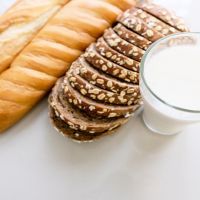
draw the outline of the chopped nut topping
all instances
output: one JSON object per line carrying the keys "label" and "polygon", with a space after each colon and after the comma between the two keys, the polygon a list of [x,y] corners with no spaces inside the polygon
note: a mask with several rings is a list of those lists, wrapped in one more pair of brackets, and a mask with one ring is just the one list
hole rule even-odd
{"label": "chopped nut topping", "polygon": [[113,98],[112,96],[109,100],[110,103],[113,103],[115,100],[114,96]]}
{"label": "chopped nut topping", "polygon": [[91,111],[95,110],[95,107],[93,106],[89,106],[89,110]]}
{"label": "chopped nut topping", "polygon": [[111,118],[116,117],[118,115],[115,113],[110,113],[108,117]]}
{"label": "chopped nut topping", "polygon": [[102,68],[103,71],[107,71],[107,69],[108,69],[106,65],[103,65]]}
{"label": "chopped nut topping", "polygon": [[112,68],[112,66],[113,66],[111,62],[108,62],[107,66],[110,68]]}
{"label": "chopped nut topping", "polygon": [[128,59],[125,61],[128,65],[132,66],[134,63],[134,61],[130,59]]}
{"label": "chopped nut topping", "polygon": [[168,34],[169,32],[169,30],[167,29],[163,29],[162,32],[164,35]]}
{"label": "chopped nut topping", "polygon": [[99,100],[103,100],[105,98],[105,94],[100,94],[98,97]]}
{"label": "chopped nut topping", "polygon": [[112,58],[114,60],[118,57],[115,55],[113,55]]}
{"label": "chopped nut topping", "polygon": [[139,24],[136,26],[136,30],[137,32],[141,31],[142,27],[141,24]]}
{"label": "chopped nut topping", "polygon": [[73,101],[74,105],[77,105],[78,103],[77,99],[74,99]]}
{"label": "chopped nut topping", "polygon": [[115,75],[119,74],[119,69],[115,69],[113,72],[113,75]]}
{"label": "chopped nut topping", "polygon": [[146,33],[148,37],[152,37],[154,34],[152,30],[147,30]]}
{"label": "chopped nut topping", "polygon": [[93,74],[92,77],[93,80],[96,80],[97,78],[97,74]]}
{"label": "chopped nut topping", "polygon": [[127,102],[129,103],[128,104],[129,106],[133,104],[133,101],[131,100]]}
{"label": "chopped nut topping", "polygon": [[112,53],[111,52],[107,52],[106,55],[106,57],[110,58],[112,55]]}
{"label": "chopped nut topping", "polygon": [[104,80],[102,79],[97,79],[97,83],[100,84],[104,84]]}
{"label": "chopped nut topping", "polygon": [[113,87],[113,85],[112,81],[108,81],[107,84],[108,87],[111,88]]}
{"label": "chopped nut topping", "polygon": [[72,82],[76,82],[76,78],[75,77],[71,77],[69,80]]}
{"label": "chopped nut topping", "polygon": [[104,64],[104,61],[102,60],[99,61],[100,64]]}
{"label": "chopped nut topping", "polygon": [[100,90],[98,89],[93,89],[88,91],[90,92],[88,93],[95,94],[99,94],[100,92]]}
{"label": "chopped nut topping", "polygon": [[163,28],[159,25],[154,28],[158,31],[161,31],[162,29]]}
{"label": "chopped nut topping", "polygon": [[68,87],[64,87],[64,93],[68,92],[69,88],[68,90]]}
{"label": "chopped nut topping", "polygon": [[80,92],[84,95],[88,94],[86,93],[88,92],[84,89],[81,89]]}

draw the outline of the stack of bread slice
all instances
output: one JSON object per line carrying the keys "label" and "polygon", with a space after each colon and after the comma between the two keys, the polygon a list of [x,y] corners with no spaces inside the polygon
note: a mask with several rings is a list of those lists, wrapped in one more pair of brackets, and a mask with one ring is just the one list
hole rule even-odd
{"label": "stack of bread slice", "polygon": [[57,83],[52,92],[49,98],[50,108],[50,116],[56,129],[61,133],[77,141],[91,141],[105,135],[107,135],[120,126],[128,121],[129,117],[141,106],[141,98],[139,88],[139,73],[140,63],[146,49],[155,41],[169,34],[188,31],[182,20],[164,8],[151,3],[145,3],[129,10],[119,17],[117,22],[113,28],[107,29],[102,37],[95,43],[91,44],[84,54],[77,59],[71,66],[65,77],[61,78]]}

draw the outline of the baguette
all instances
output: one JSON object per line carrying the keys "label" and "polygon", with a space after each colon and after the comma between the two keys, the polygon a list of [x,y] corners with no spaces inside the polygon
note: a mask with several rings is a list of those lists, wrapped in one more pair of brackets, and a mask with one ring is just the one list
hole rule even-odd
{"label": "baguette", "polygon": [[28,44],[39,31],[57,11],[65,4],[66,4],[69,0],[38,0],[30,1],[32,0],[18,0],[5,14],[0,17],[0,73],[10,66],[11,63],[19,52]]}
{"label": "baguette", "polygon": [[25,49],[21,52],[13,62],[8,70],[4,71],[0,76],[0,84],[4,81],[4,87],[0,87],[0,133],[18,121],[53,87],[57,79],[64,74],[73,61],[76,60],[89,44],[95,41],[103,32],[107,28],[114,22],[119,14],[126,9],[134,4],[134,0],[123,0],[119,2],[118,0],[94,0],[89,3],[85,0],[74,0],[65,5],[45,26]]}

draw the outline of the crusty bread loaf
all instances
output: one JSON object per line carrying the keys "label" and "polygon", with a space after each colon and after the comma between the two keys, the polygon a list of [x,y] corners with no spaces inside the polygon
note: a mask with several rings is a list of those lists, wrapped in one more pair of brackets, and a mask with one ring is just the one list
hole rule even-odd
{"label": "crusty bread loaf", "polygon": [[5,14],[0,17],[0,73],[10,66],[11,63],[19,52],[28,44],[39,31],[48,21],[62,6],[66,4],[70,0],[33,0],[35,1],[29,0],[18,0]]}
{"label": "crusty bread loaf", "polygon": [[[75,61],[63,79],[61,79],[53,90],[50,99],[50,116],[54,126],[61,133],[77,141],[91,141],[106,135],[112,130],[117,128],[126,122],[129,117],[140,107],[141,99],[139,88],[139,67],[141,59],[146,50],[150,44],[160,38],[172,33],[179,32],[176,26],[172,26],[167,22],[160,20],[159,16],[155,16],[139,8],[132,8],[126,12],[118,19],[118,23],[112,28],[107,29],[104,34],[97,42],[90,45],[82,56]],[[63,116],[69,114],[65,109],[61,110],[56,99],[62,99],[67,105],[67,107],[71,106],[74,110],[70,113],[72,118],[77,119],[72,123]],[[113,122],[112,123],[116,122],[116,126],[110,128],[105,126],[99,133],[99,129],[88,130],[90,120],[97,125]],[[84,128],[77,125],[79,119],[85,122]],[[118,123],[122,120],[126,120],[122,123]],[[160,8],[156,4],[155,8]],[[61,104],[65,107],[64,103]],[[88,123],[88,117],[90,119]]]}
{"label": "crusty bread loaf", "polygon": [[[0,76],[0,82],[4,82],[4,87],[0,89],[0,94],[5,94],[0,96],[0,132],[1,132],[11,126],[26,114],[54,85],[58,77],[63,75],[71,64],[82,52],[92,42],[103,33],[103,31],[116,21],[117,16],[122,13],[122,11],[135,4],[133,0],[93,0],[89,2],[86,0],[74,0],[70,2],[56,14],[38,34],[32,41],[17,57],[13,62],[10,68],[2,73]],[[51,2],[56,2],[55,0]]]}

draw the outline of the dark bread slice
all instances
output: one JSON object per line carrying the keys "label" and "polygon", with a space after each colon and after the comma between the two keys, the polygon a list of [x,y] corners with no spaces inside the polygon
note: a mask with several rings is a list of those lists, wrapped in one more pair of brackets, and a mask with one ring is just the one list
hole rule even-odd
{"label": "dark bread slice", "polygon": [[113,29],[121,38],[127,41],[132,44],[137,46],[142,49],[146,50],[152,42],[148,40],[140,35],[128,29],[120,23],[118,23]]}
{"label": "dark bread slice", "polygon": [[152,42],[154,42],[164,37],[165,36],[154,29],[152,28],[148,25],[141,19],[133,16],[129,16],[131,15],[126,11],[125,13],[118,18],[118,22],[122,23],[124,26],[142,36],[148,40]]}
{"label": "dark bread slice", "polygon": [[182,32],[187,32],[189,31],[188,27],[187,27],[182,19],[174,14],[175,13],[171,12],[168,10],[159,5],[157,5],[153,3],[140,3],[142,4],[138,4],[137,7],[152,15],[166,23],[173,27]]}
{"label": "dark bread slice", "polygon": [[123,124],[127,122],[128,118],[119,118],[114,120],[110,119],[103,119],[91,118],[87,115],[82,112],[77,108],[74,107],[64,99],[63,91],[62,87],[63,81],[63,79],[60,79],[54,88],[49,98],[49,103],[51,107],[54,111],[56,116],[66,123],[67,126],[72,129],[78,131],[80,131],[92,134],[97,134],[112,130]]}
{"label": "dark bread slice", "polygon": [[71,86],[82,94],[82,95],[94,100],[105,103],[117,105],[126,105],[129,103],[127,102],[132,102],[132,104],[138,104],[138,103],[140,99],[140,93],[135,93],[131,95],[124,95],[127,93],[121,92],[120,94],[116,93],[106,90],[100,88],[92,84],[85,80],[75,72],[78,71],[72,67],[68,73],[69,74],[68,79],[70,83]]}
{"label": "dark bread slice", "polygon": [[62,135],[67,136],[72,139],[76,141],[84,142],[85,141],[92,141],[97,137],[103,133],[97,134],[92,134],[75,130],[70,128],[67,123],[66,123],[58,117],[55,113],[54,109],[51,106],[49,109],[50,120],[51,119],[53,125],[57,132],[61,133]]}
{"label": "dark bread slice", "polygon": [[139,106],[140,105],[137,105],[131,106],[132,102],[129,102],[130,106],[116,106],[100,103],[97,102],[86,97],[82,95],[72,87],[71,86],[68,80],[65,79],[64,84],[65,90],[64,97],[65,101],[69,101],[69,103],[73,104],[73,105],[86,113],[90,116],[96,118],[104,118],[102,117],[111,118],[128,117],[135,111],[136,111]]}
{"label": "dark bread slice", "polygon": [[77,142],[93,142],[93,141],[101,138],[101,137],[109,135],[113,133],[116,128],[111,131],[109,131],[102,133],[97,133],[91,134],[87,132],[79,131],[72,129],[62,120],[57,116],[56,115],[53,108],[51,106],[49,109],[49,113],[51,121],[53,125],[57,132],[58,132],[64,136],[66,136],[73,140]]}
{"label": "dark bread slice", "polygon": [[115,50],[123,54],[128,57],[138,61],[140,62],[145,52],[144,50],[132,44],[121,38],[110,28],[105,31],[103,36],[108,45]]}
{"label": "dark bread slice", "polygon": [[134,16],[141,19],[152,28],[156,30],[162,34],[166,36],[172,34],[179,32],[178,30],[171,26],[170,26],[166,23],[165,23],[152,15],[146,12],[141,9],[137,8],[133,8],[129,10],[126,12],[130,14],[130,18],[132,16]]}
{"label": "dark bread slice", "polygon": [[119,80],[95,69],[82,57],[80,57],[77,61],[72,64],[72,66],[78,66],[74,68],[78,71],[76,73],[92,84],[95,85],[100,88],[110,91],[119,93],[124,92],[125,92],[126,95],[132,95],[135,93],[139,93],[139,86],[128,83],[122,82]]}
{"label": "dark bread slice", "polygon": [[136,72],[139,72],[139,68],[140,64],[139,62],[128,57],[111,48],[105,41],[103,37],[101,37],[97,42],[95,46],[98,53],[102,56],[106,58],[114,63],[115,63],[121,66]]}
{"label": "dark bread slice", "polygon": [[88,47],[84,56],[87,61],[88,62],[94,67],[104,72],[121,80],[129,83],[138,84],[139,82],[139,73],[135,72],[134,72],[123,67],[114,63],[103,57],[96,51],[94,43]]}

